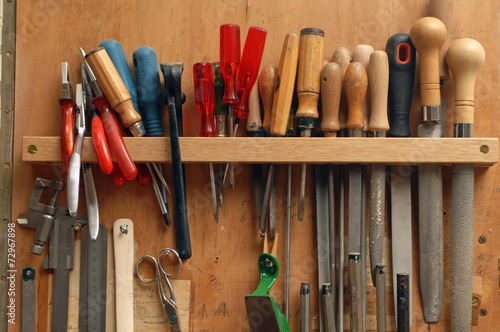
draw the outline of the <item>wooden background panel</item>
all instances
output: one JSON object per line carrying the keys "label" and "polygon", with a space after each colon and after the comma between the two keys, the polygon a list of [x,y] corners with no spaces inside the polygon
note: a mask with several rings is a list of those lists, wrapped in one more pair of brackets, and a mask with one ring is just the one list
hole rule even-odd
{"label": "wooden background panel", "polygon": [[[59,134],[60,112],[57,100],[61,94],[60,62],[69,61],[73,84],[80,82],[78,46],[89,52],[105,39],[113,38],[121,42],[130,64],[133,50],[142,45],[151,46],[157,53],[160,62],[185,62],[182,87],[188,99],[183,108],[185,136],[198,136],[200,122],[193,95],[192,64],[199,61],[216,61],[219,57],[219,25],[226,23],[240,24],[242,45],[249,26],[257,25],[268,29],[268,35],[262,65],[278,62],[284,35],[311,26],[325,30],[325,58],[329,60],[336,46],[345,46],[352,50],[356,44],[371,44],[376,49],[384,49],[387,38],[397,32],[408,32],[415,20],[429,13],[427,0],[345,1],[324,0],[309,2],[297,1],[194,1],[72,1],[68,0],[56,1],[25,0],[17,4],[16,108],[14,148],[13,218],[27,209],[27,203],[36,177],[63,180],[61,164],[31,165],[21,162],[22,136],[55,136]],[[259,281],[257,259],[262,247],[255,219],[255,206],[250,165],[236,163],[236,190],[226,189],[224,207],[221,212],[219,224],[215,224],[211,210],[208,169],[207,164],[191,164],[186,166],[187,195],[193,257],[184,264],[183,272],[176,278],[192,280],[191,319],[190,331],[243,331],[248,330],[243,296],[254,291]],[[476,117],[475,136],[480,137],[497,137],[500,129],[497,111],[500,107],[498,57],[499,24],[497,15],[500,4],[496,1],[455,0],[453,26],[449,32],[451,38],[474,37],[482,43],[486,51],[486,62],[478,77],[476,95]],[[476,331],[493,331],[499,323],[498,272],[499,242],[494,240],[498,232],[500,182],[498,165],[487,169],[476,169],[475,240],[480,234],[488,237],[485,244],[474,243],[474,274],[482,278],[482,306],[488,314],[480,319]],[[117,188],[109,177],[103,175],[94,167],[102,223],[109,227],[118,218],[131,218],[136,226],[137,256],[148,253],[156,255],[162,247],[175,247],[175,230],[165,228],[152,188],[141,187],[135,180]],[[311,281],[311,289],[317,289],[313,173],[309,168],[305,222],[299,223],[292,217],[292,248],[290,322],[293,331],[298,331],[299,289],[301,281]],[[46,307],[48,275],[41,267],[41,258],[30,254],[34,231],[20,227],[16,228],[18,245],[16,249],[18,271],[29,265],[39,270],[38,289],[38,325],[46,326],[48,311]],[[279,303],[284,302],[286,167],[279,165],[277,181],[280,217],[276,226],[280,236],[278,257],[282,267],[279,279],[271,292]],[[447,271],[441,324],[428,325],[423,322],[418,287],[418,273],[414,281],[413,331],[449,331],[449,277]],[[449,222],[450,168],[444,168],[445,206],[444,226],[445,244],[449,242]],[[415,92],[411,118],[413,134],[420,120],[418,88]],[[448,119],[452,121],[453,85],[451,80],[443,91],[448,107]],[[295,214],[297,200],[299,167],[295,166],[293,172],[293,210]],[[418,253],[418,226],[415,222],[413,250]],[[312,314],[317,315],[316,295],[312,295]],[[452,135],[452,123],[446,125],[447,137]],[[418,255],[414,256],[414,271],[418,272]],[[65,204],[66,198],[63,192],[58,203]],[[10,331],[20,331],[19,326],[10,325]],[[82,199],[80,211],[85,212],[86,206]],[[17,276],[18,290],[21,284],[20,272]],[[450,267],[448,258],[445,262],[445,272]],[[173,207],[173,199],[169,196],[169,205]],[[15,300],[20,304],[20,291]]]}

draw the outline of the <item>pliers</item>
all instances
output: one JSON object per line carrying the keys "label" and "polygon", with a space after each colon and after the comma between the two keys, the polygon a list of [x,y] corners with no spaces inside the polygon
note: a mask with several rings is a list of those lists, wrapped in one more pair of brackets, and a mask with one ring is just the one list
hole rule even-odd
{"label": "pliers", "polygon": [[70,160],[75,140],[74,122],[75,118],[75,103],[72,96],[72,87],[70,81],[68,67],[68,63],[66,62],[61,63],[62,75],[62,98],[59,99],[60,108],[62,113],[61,140],[61,158],[64,166],[65,176],[67,176]]}

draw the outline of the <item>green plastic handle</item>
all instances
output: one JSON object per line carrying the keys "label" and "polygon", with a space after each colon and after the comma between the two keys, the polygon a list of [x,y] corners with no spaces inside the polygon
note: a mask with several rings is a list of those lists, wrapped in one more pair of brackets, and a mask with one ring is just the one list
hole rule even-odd
{"label": "green plastic handle", "polygon": [[211,62],[214,78],[215,101],[214,112],[213,110],[214,115],[229,115],[229,104],[223,104],[222,101],[224,90],[224,81],[221,73],[221,69],[220,62]]}

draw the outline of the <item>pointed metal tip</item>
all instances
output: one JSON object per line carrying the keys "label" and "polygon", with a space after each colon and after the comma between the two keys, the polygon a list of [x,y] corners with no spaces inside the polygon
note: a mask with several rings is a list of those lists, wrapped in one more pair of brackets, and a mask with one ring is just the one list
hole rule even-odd
{"label": "pointed metal tip", "polygon": [[222,209],[223,205],[223,195],[221,192],[219,195],[219,208]]}
{"label": "pointed metal tip", "polygon": [[81,54],[84,59],[85,59],[86,54],[84,50],[80,47],[79,49]]}
{"label": "pointed metal tip", "polygon": [[63,62],[61,63],[62,77],[62,83],[65,84],[69,83],[70,80],[68,66],[68,62]]}
{"label": "pointed metal tip", "polygon": [[164,213],[163,216],[163,217],[165,221],[166,226],[169,227],[171,226],[171,221],[168,213]]}
{"label": "pointed metal tip", "polygon": [[302,222],[304,218],[305,203],[305,199],[304,198],[300,198],[302,199],[299,199],[298,211],[297,218],[299,222]]}

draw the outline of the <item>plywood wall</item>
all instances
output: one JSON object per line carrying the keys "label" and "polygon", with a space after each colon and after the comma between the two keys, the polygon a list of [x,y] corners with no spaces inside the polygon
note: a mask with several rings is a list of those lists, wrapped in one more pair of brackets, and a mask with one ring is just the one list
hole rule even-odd
{"label": "plywood wall", "polygon": [[[13,198],[12,206],[13,218],[27,209],[28,200],[36,177],[63,180],[60,162],[34,166],[21,161],[21,141],[23,136],[58,136],[60,128],[60,114],[58,100],[61,94],[60,62],[70,62],[72,84],[79,82],[79,46],[88,51],[107,39],[116,39],[121,43],[131,64],[133,50],[145,44],[155,49],[160,63],[183,62],[185,67],[182,88],[188,99],[183,107],[185,136],[198,136],[200,121],[194,102],[191,67],[197,61],[217,61],[219,57],[219,26],[226,23],[240,24],[243,44],[249,26],[263,26],[268,32],[262,64],[278,63],[284,36],[290,32],[298,32],[305,27],[316,27],[325,30],[325,59],[329,61],[336,47],[343,46],[352,50],[357,44],[370,44],[376,49],[384,49],[387,38],[398,31],[408,33],[414,20],[429,14],[429,1],[421,0],[350,1],[336,0],[298,1],[228,0],[206,1],[118,1],[23,0],[17,3],[17,37]],[[253,292],[259,283],[257,261],[263,242],[258,236],[251,168],[248,164],[235,164],[236,181],[235,190],[226,189],[219,225],[215,223],[212,214],[207,164],[187,164],[186,169],[187,198],[193,255],[184,265],[178,279],[191,280],[190,317],[189,331],[248,331],[244,296]],[[481,42],[486,51],[486,62],[478,77],[476,89],[475,137],[497,137],[500,130],[500,108],[499,25],[500,2],[492,0],[456,0],[449,33],[452,39],[471,37]],[[482,279],[482,307],[487,311],[473,331],[494,331],[500,323],[500,297],[498,260],[500,256],[499,231],[500,169],[496,166],[476,169],[475,239],[484,234],[488,241],[474,246],[474,275]],[[140,186],[135,180],[119,188],[95,166],[94,171],[102,223],[109,227],[119,218],[130,218],[135,222],[136,258],[144,254],[156,255],[163,247],[175,247],[175,229],[165,227],[152,188]],[[309,281],[312,289],[317,289],[316,236],[313,174],[309,171],[305,220],[300,224],[293,215],[291,239],[292,250],[290,319],[291,331],[299,331],[299,290],[301,281]],[[441,323],[429,325],[424,323],[418,286],[418,255],[414,257],[413,331],[449,331],[449,224],[451,167],[444,168],[445,291]],[[41,266],[42,258],[30,254],[34,231],[17,225],[17,271],[27,266],[36,267],[38,274],[38,328],[43,331],[48,321],[48,275]],[[286,183],[286,166],[277,165],[278,207],[277,231],[281,236],[278,258],[282,264],[282,272],[272,292],[277,302],[284,303]],[[447,137],[452,136],[453,82],[443,90],[448,106]],[[413,133],[420,122],[419,94],[415,92],[411,117]],[[293,172],[293,211],[296,211],[299,169],[297,164]],[[374,319],[374,287],[368,286],[369,316]],[[313,325],[317,326],[317,293],[312,294]],[[418,254],[418,226],[415,221],[413,249]],[[20,331],[20,325],[9,325],[9,331]],[[61,194],[58,205],[66,204],[65,194]],[[85,203],[81,200],[81,213],[86,211]],[[389,316],[395,316],[390,303]],[[16,278],[20,289],[21,273]],[[20,292],[16,299],[20,304]]]}

